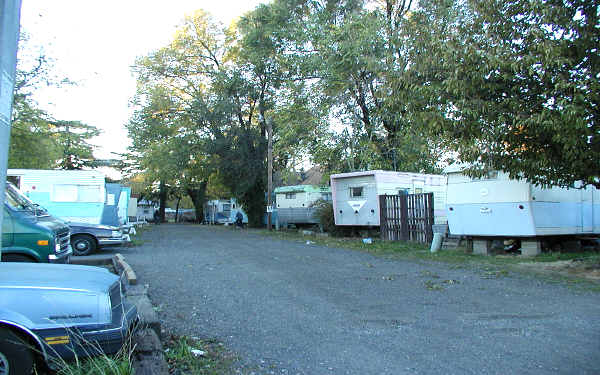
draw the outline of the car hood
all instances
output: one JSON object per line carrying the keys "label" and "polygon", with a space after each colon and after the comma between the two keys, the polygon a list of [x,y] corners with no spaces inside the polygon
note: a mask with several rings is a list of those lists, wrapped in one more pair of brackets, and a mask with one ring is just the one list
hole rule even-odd
{"label": "car hood", "polygon": [[63,221],[55,217],[51,216],[39,216],[35,217],[26,217],[37,224],[42,226],[50,230],[54,233],[62,233],[69,230],[68,225]]}
{"label": "car hood", "polygon": [[41,289],[71,289],[95,293],[107,294],[110,287],[114,282],[118,280],[118,276],[111,273],[105,268],[95,267],[91,266],[32,263],[24,263],[0,262],[0,289],[4,289],[9,288],[13,289],[17,286],[22,288]]}
{"label": "car hood", "polygon": [[118,282],[118,277],[107,270],[96,267],[70,265],[23,263],[0,263],[0,319],[27,327],[33,330],[38,330],[80,326],[99,325],[109,324],[111,320],[111,305],[109,295],[110,288]]}

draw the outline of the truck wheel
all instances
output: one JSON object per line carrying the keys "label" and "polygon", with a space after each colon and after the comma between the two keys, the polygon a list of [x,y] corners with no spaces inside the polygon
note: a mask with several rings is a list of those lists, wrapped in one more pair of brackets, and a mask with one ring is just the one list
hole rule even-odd
{"label": "truck wheel", "polygon": [[6,327],[0,327],[0,375],[29,375],[32,373],[34,358],[29,344]]}
{"label": "truck wheel", "polygon": [[81,256],[89,255],[96,251],[96,243],[95,239],[91,236],[87,235],[75,235],[71,237],[71,244],[73,251],[74,255]]}
{"label": "truck wheel", "polygon": [[[1,261],[4,262],[35,262],[35,260],[31,258],[24,255],[18,254],[2,254],[1,257]],[[2,375],[1,371],[0,375]]]}

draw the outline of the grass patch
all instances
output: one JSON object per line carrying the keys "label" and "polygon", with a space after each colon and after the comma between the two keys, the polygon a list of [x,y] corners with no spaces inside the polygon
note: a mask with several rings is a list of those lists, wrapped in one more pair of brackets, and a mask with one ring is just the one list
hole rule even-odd
{"label": "grass patch", "polygon": [[225,349],[224,345],[214,340],[205,340],[187,337],[188,336],[177,336],[171,335],[165,344],[165,357],[169,366],[169,373],[179,373],[205,375],[221,375],[234,373],[233,364],[235,357]]}
{"label": "grass patch", "polygon": [[[462,248],[441,250],[435,253],[429,252],[429,246],[417,243],[394,241],[383,241],[378,238],[372,238],[372,244],[364,244],[361,238],[343,238],[319,236],[305,236],[296,231],[282,231],[252,230],[254,233],[279,239],[300,242],[310,241],[315,244],[323,246],[356,250],[391,259],[441,262],[449,264],[451,268],[457,269],[466,268],[475,268],[481,271],[483,279],[494,279],[508,276],[509,271],[519,273],[537,273],[533,269],[529,271],[519,266],[523,264],[547,263],[561,261],[576,260],[584,265],[596,266],[600,265],[600,253],[594,251],[574,252],[554,252],[544,253],[535,257],[525,257],[514,255],[498,255],[494,256],[476,255]],[[545,273],[542,277],[548,281],[553,280],[560,282],[565,282],[570,286],[579,285],[593,291],[600,291],[600,285],[596,282],[584,279],[578,276],[565,277],[564,275]],[[422,275],[426,277],[433,277],[433,275]]]}
{"label": "grass patch", "polygon": [[151,225],[154,225],[152,224],[148,224],[146,225],[142,225],[135,228],[136,233],[137,234],[133,235],[130,234],[131,243],[127,244],[128,247],[133,247],[140,246],[144,244],[144,242],[141,238],[142,234],[147,231],[151,230]]}
{"label": "grass patch", "polygon": [[[124,343],[120,350],[115,354],[110,355],[104,353],[97,343],[93,342],[86,342],[87,347],[86,352],[90,357],[79,357],[77,354],[74,359],[67,362],[60,357],[53,360],[52,365],[56,367],[56,371],[49,372],[37,370],[33,373],[37,374],[76,375],[134,375],[134,371],[132,365],[132,358],[134,347],[131,340],[131,335]],[[85,341],[84,337],[80,337],[80,340]]]}
{"label": "grass patch", "polygon": [[133,375],[134,373],[129,358],[120,356],[111,357],[106,355],[99,356],[64,364],[60,368],[56,373],[58,375],[108,375]]}

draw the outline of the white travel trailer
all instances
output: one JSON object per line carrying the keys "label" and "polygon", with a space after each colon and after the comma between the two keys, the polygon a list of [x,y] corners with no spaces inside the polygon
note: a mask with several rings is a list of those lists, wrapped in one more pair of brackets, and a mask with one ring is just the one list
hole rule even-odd
{"label": "white travel trailer", "polygon": [[284,226],[290,224],[300,225],[305,224],[317,224],[320,222],[315,215],[317,210],[312,205],[319,200],[331,201],[331,189],[327,186],[305,185],[296,185],[294,186],[285,186],[274,189],[276,199],[277,217],[280,224]]}
{"label": "white travel trailer", "polygon": [[414,194],[419,193],[434,193],[434,206],[435,224],[446,224],[446,177],[442,175],[424,174],[417,173],[374,170],[373,171],[355,172],[331,175],[331,187],[335,224],[342,226],[380,226],[380,220],[379,195],[396,195],[402,193]]}
{"label": "white travel trailer", "polygon": [[106,197],[105,177],[103,173],[93,170],[41,170],[19,169],[7,169],[7,178],[14,183],[26,195],[33,201],[45,208],[53,215],[67,221],[97,224],[101,223]]}
{"label": "white travel trailer", "polygon": [[445,171],[448,177],[447,202],[449,231],[453,235],[462,235],[478,238],[474,243],[474,251],[478,253],[487,253],[489,245],[489,237],[508,238],[522,237],[522,254],[537,255],[541,250],[538,236],[555,236],[600,234],[600,191],[590,186],[583,188],[563,188],[557,187],[543,188],[522,180],[511,180],[506,172],[491,171],[481,178],[471,178],[462,173],[463,168],[459,166],[450,166]]}

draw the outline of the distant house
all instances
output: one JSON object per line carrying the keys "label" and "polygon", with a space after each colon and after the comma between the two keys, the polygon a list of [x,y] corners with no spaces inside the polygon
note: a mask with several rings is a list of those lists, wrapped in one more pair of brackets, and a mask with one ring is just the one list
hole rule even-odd
{"label": "distant house", "polygon": [[143,199],[139,199],[137,203],[137,221],[153,221],[154,219],[153,217],[154,211],[158,209],[158,204],[155,202]]}
{"label": "distant house", "polygon": [[248,216],[234,198],[227,199],[211,200],[206,202],[204,206],[204,222],[211,224],[229,224],[233,223],[238,212],[241,212],[243,217],[243,223],[248,223]]}

